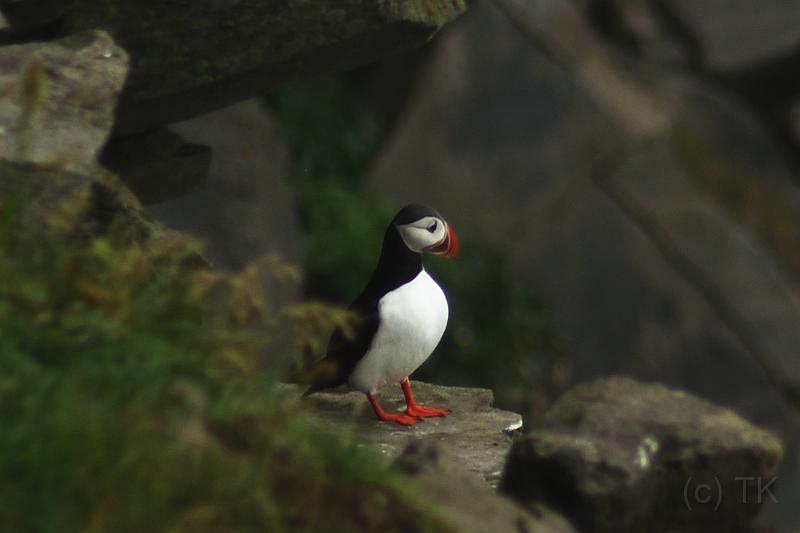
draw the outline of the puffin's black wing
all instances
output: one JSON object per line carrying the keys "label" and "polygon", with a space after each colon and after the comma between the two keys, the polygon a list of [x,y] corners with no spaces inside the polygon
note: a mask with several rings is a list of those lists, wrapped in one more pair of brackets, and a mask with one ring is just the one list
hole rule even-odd
{"label": "puffin's black wing", "polygon": [[[362,292],[350,306],[349,310],[359,314],[360,321],[355,328],[355,334],[349,339],[342,330],[337,328],[330,339],[326,356],[311,366],[304,381],[311,384],[304,396],[322,389],[334,387],[346,382],[358,363],[370,348],[380,323],[378,305],[381,298],[391,291],[414,279],[422,271],[421,254],[412,251],[405,245],[395,227],[393,221],[386,230],[380,258],[371,278]],[[404,209],[396,218],[402,218],[408,209]],[[416,206],[406,206],[413,210]],[[420,213],[410,213],[410,217]]]}
{"label": "puffin's black wing", "polygon": [[352,309],[357,305],[352,306],[351,310],[360,314],[352,336],[348,337],[342,328],[337,328],[333,333],[328,345],[326,356],[312,365],[307,374],[307,382],[311,384],[304,396],[323,389],[335,387],[346,382],[357,364],[370,348],[373,339],[377,331],[380,320],[376,304],[367,309]]}

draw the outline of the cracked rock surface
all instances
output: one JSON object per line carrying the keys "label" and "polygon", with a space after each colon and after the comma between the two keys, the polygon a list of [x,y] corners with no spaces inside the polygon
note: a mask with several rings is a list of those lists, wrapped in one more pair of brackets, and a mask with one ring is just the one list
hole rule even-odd
{"label": "cracked rock surface", "polygon": [[771,495],[762,489],[775,479],[783,453],[782,445],[773,435],[751,424],[730,410],[714,405],[691,394],[656,384],[647,384],[626,378],[612,377],[577,386],[562,396],[533,430],[515,442],[503,475],[500,490],[521,502],[544,502],[557,508],[587,531],[755,531],[749,527],[761,506]]}
{"label": "cracked rock surface", "polygon": [[[520,414],[493,408],[493,392],[487,389],[442,386],[412,381],[415,398],[420,404],[451,409],[452,414],[446,417],[425,419],[410,427],[393,423],[377,421],[365,395],[359,392],[321,392],[313,394],[306,399],[314,417],[323,427],[340,429],[344,427],[364,443],[372,446],[389,459],[395,459],[410,444],[434,444],[446,459],[459,464],[460,470],[473,479],[482,480],[495,487],[512,441],[511,434],[523,427]],[[380,403],[387,411],[405,409],[405,404],[400,387],[388,385],[379,392]],[[301,387],[286,385],[285,394],[298,397],[302,391]]]}

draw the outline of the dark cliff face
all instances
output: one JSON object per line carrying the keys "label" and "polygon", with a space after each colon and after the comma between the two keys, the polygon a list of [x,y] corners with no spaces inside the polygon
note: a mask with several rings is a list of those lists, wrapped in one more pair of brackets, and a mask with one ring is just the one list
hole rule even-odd
{"label": "dark cliff face", "polygon": [[[800,382],[795,354],[800,332],[796,289],[800,276],[795,255],[800,230],[796,122],[797,89],[786,77],[797,59],[796,9],[780,1],[762,13],[759,2],[731,2],[713,19],[697,15],[718,10],[714,2],[629,2],[604,0],[530,5],[524,2],[489,2],[480,5],[433,45],[429,62],[403,118],[366,178],[369,187],[398,201],[416,194],[440,208],[466,234],[495,246],[508,259],[507,278],[537,294],[550,313],[568,359],[566,367],[554,365],[554,375],[569,374],[567,381],[583,381],[614,373],[667,383],[723,404],[780,433],[790,451],[800,438],[797,393]],[[790,452],[780,477],[797,480],[798,459]],[[768,511],[790,525],[797,519],[784,506],[772,505]],[[725,46],[725,40],[760,41],[757,47]],[[764,26],[741,28],[739,15]],[[507,362],[524,373],[526,357],[513,361]],[[782,484],[787,495],[795,492],[793,481]]]}
{"label": "dark cliff face", "polygon": [[[0,206],[16,205],[19,179],[30,184],[40,210],[14,222],[85,241],[124,225],[127,238],[140,244],[171,234],[146,217],[203,237],[208,248],[191,253],[194,266],[240,267],[273,249],[299,263],[316,253],[315,284],[337,294],[363,282],[375,262],[382,226],[369,243],[357,241],[398,205],[420,199],[439,207],[470,242],[460,270],[442,271],[454,299],[454,326],[442,349],[452,357],[435,359],[423,370],[427,379],[494,387],[499,401],[538,418],[557,391],[575,382],[619,372],[688,389],[780,433],[790,451],[800,439],[797,366],[800,209],[798,131],[798,9],[794,1],[582,0],[559,2],[485,1],[419,52],[344,76],[342,86],[378,119],[339,123],[322,134],[337,137],[336,150],[361,150],[354,165],[335,165],[328,151],[309,166],[296,149],[308,139],[301,135],[289,142],[281,129],[288,118],[252,99],[287,82],[341,71],[420,46],[467,7],[463,1],[327,2],[138,2],[74,0],[59,2],[7,2],[0,6]],[[541,478],[532,481],[569,514],[598,509],[583,489],[593,474],[549,454],[576,451],[561,429],[527,441]],[[800,470],[797,454],[787,455],[776,497],[780,502],[795,500]],[[264,277],[260,283],[277,302],[297,300],[300,288]],[[603,438],[604,427],[584,429],[611,469],[618,443]],[[797,528],[798,514],[786,505],[771,505],[767,519],[786,529]],[[310,173],[307,197],[281,179],[295,171]],[[327,205],[316,219],[295,205],[314,201]],[[353,267],[355,281],[331,280],[330,273]],[[640,512],[681,516],[683,509],[649,507]],[[674,449],[669,438],[659,450],[698,451],[685,441]],[[736,468],[712,461],[711,477]],[[101,301],[106,293],[90,286],[84,297]],[[642,492],[664,488],[647,476]],[[311,128],[323,107],[308,106]],[[347,241],[340,255],[319,251]],[[752,460],[762,467],[766,452]]]}
{"label": "dark cliff face", "polygon": [[71,2],[38,3],[35,7],[13,2],[2,8],[8,24],[4,35],[9,42],[28,39],[38,30],[42,39],[99,29],[107,32],[132,56],[131,69],[117,108],[116,133],[132,133],[206,113],[261,94],[283,82],[334,73],[423,45],[438,29],[464,12],[467,4],[462,0],[427,2],[343,2],[336,5],[321,1],[303,3],[246,1],[228,2],[199,1],[190,3],[166,1],[160,3],[76,0]]}

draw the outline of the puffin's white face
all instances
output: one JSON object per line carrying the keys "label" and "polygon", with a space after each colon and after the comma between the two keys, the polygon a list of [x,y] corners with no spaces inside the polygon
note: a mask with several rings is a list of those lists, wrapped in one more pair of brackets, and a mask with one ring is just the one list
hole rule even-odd
{"label": "puffin's white face", "polygon": [[425,251],[438,255],[455,256],[458,252],[458,240],[455,234],[445,221],[438,217],[432,216],[427,216],[407,224],[397,224],[396,227],[402,239],[408,248],[415,252],[421,253]]}

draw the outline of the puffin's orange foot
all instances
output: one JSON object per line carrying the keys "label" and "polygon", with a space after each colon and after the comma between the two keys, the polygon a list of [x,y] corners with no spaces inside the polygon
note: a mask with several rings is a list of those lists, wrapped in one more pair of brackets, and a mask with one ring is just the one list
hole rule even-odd
{"label": "puffin's orange foot", "polygon": [[378,420],[383,421],[393,421],[406,426],[410,426],[416,424],[420,419],[410,414],[396,413],[388,413],[383,410],[379,403],[375,394],[373,393],[367,393],[368,399],[373,407]]}
{"label": "puffin's orange foot", "polygon": [[407,406],[406,413],[409,415],[419,417],[434,417],[447,416],[452,412],[448,409],[443,409],[425,406],[417,404],[414,398],[409,379],[406,377],[401,381],[401,385],[406,401]]}
{"label": "puffin's orange foot", "polygon": [[442,417],[451,414],[451,410],[425,406],[415,404],[407,407],[406,412],[409,415],[417,417]]}
{"label": "puffin's orange foot", "polygon": [[393,421],[406,426],[410,426],[415,424],[419,421],[419,417],[408,414],[398,413],[386,413],[384,412],[382,416],[378,416],[378,419],[382,421]]}

